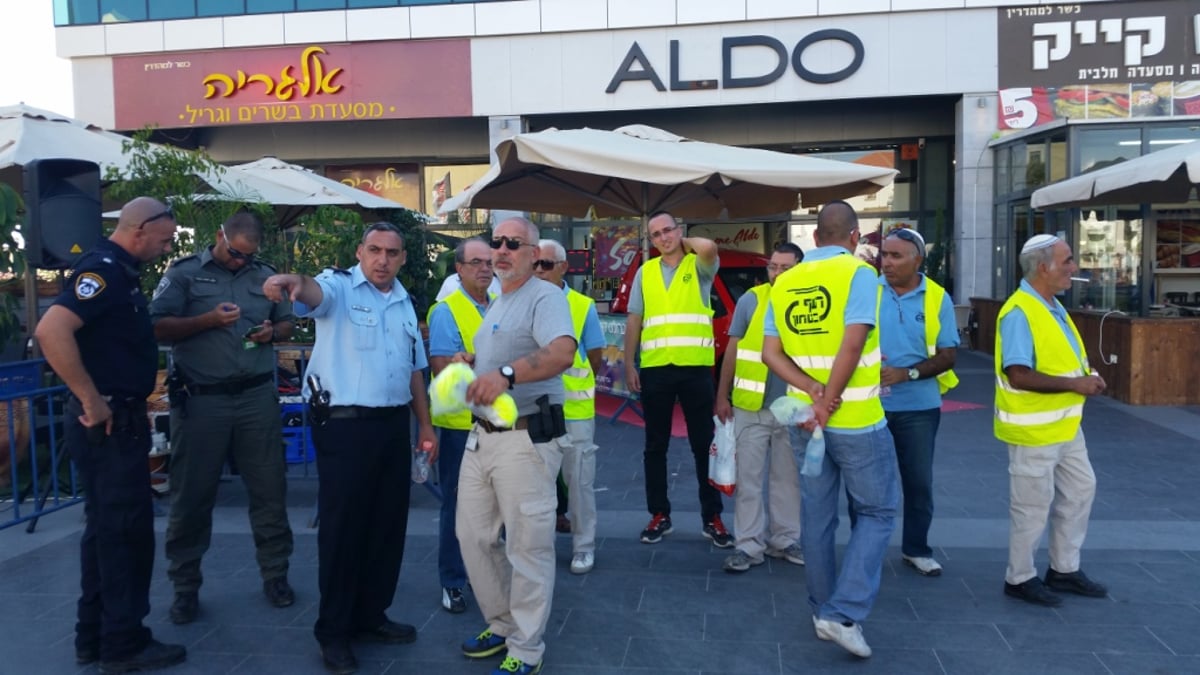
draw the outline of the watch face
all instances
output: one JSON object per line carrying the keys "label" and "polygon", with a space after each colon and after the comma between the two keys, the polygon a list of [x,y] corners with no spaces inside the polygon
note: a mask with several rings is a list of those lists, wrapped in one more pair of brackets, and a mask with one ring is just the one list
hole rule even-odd
{"label": "watch face", "polygon": [[918,380],[920,375],[919,372],[916,368],[912,368],[908,370],[908,376],[910,380]]}
{"label": "watch face", "polygon": [[502,374],[506,377],[511,377],[515,375],[514,369],[510,366],[505,365],[500,369]]}

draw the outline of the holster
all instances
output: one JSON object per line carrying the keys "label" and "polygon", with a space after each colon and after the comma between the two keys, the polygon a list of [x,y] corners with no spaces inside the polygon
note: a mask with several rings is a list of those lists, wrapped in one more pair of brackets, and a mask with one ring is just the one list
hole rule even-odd
{"label": "holster", "polygon": [[186,409],[187,403],[191,396],[191,392],[188,388],[189,382],[176,364],[172,369],[166,381],[168,396],[171,408],[177,410],[182,417],[186,417],[187,413]]}
{"label": "holster", "polygon": [[532,442],[537,443],[545,443],[567,434],[562,404],[550,404],[548,395],[543,395],[535,401],[538,407],[538,411],[528,416],[528,433]]}

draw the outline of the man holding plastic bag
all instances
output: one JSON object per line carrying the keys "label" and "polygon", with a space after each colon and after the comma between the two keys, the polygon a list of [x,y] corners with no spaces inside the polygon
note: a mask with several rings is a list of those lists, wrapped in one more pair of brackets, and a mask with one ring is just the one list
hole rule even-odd
{"label": "man holding plastic bag", "polygon": [[[802,469],[802,543],[807,563],[806,580],[817,638],[833,641],[861,659],[872,655],[861,628],[877,596],[885,553],[892,532],[899,496],[895,451],[879,399],[881,361],[876,326],[878,288],[873,268],[852,256],[859,239],[857,215],[847,203],[835,200],[821,209],[814,238],[818,247],[808,253],[804,261],[778,278],[771,290],[764,330],[763,358],[768,367],[789,384],[788,395],[812,404],[816,422],[824,431],[823,442],[801,428],[792,428],[792,439],[795,452],[808,451],[810,438],[825,449],[818,472]],[[843,477],[859,517],[846,548],[840,575],[835,550],[840,484]]]}
{"label": "man holding plastic bag", "polygon": [[[735,550],[722,564],[725,572],[740,573],[764,562],[764,554],[799,565],[805,564],[800,539],[800,491],[796,463],[789,436],[789,428],[778,421],[766,405],[786,394],[786,383],[769,371],[762,359],[765,316],[771,287],[779,275],[797,265],[804,258],[801,249],[789,241],[776,247],[767,266],[768,282],[752,288],[738,300],[729,330],[729,341],[719,379],[716,401],[717,437],[731,424],[736,441]],[[764,501],[764,484],[769,487]]]}

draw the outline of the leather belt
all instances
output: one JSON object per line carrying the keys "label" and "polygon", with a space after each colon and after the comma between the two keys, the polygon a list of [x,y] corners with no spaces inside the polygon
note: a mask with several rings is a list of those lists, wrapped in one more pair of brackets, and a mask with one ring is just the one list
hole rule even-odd
{"label": "leather belt", "polygon": [[528,417],[522,417],[518,418],[515,424],[512,428],[498,427],[492,424],[485,419],[473,415],[471,420],[487,433],[500,433],[528,428]]}
{"label": "leather belt", "polygon": [[407,411],[408,406],[370,407],[353,405],[355,406],[332,406],[329,410],[329,419],[376,419],[397,416]]}
{"label": "leather belt", "polygon": [[274,379],[272,372],[234,381],[212,384],[190,384],[187,388],[192,395],[236,395],[254,387],[259,386]]}

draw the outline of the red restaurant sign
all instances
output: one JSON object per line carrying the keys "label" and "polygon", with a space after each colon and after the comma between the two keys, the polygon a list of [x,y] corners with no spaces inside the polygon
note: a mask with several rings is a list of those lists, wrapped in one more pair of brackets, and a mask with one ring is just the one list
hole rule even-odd
{"label": "red restaurant sign", "polygon": [[113,58],[116,129],[128,130],[153,125],[169,128],[271,123],[468,116],[472,114],[469,40],[440,40],[275,47],[258,49],[127,56]]}

